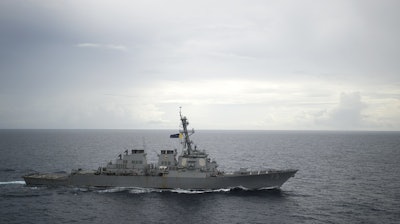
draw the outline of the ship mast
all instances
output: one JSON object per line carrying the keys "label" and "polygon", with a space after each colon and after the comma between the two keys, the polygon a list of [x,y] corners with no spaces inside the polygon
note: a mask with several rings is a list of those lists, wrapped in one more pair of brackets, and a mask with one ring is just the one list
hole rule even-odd
{"label": "ship mast", "polygon": [[[187,148],[187,151],[189,155],[192,153],[191,140],[190,142],[189,134],[187,128],[187,127],[189,124],[186,117],[184,116],[182,116],[181,110],[181,106],[180,108],[180,117],[182,124],[183,128],[184,140],[184,146],[188,147]],[[193,130],[192,133],[194,132]]]}

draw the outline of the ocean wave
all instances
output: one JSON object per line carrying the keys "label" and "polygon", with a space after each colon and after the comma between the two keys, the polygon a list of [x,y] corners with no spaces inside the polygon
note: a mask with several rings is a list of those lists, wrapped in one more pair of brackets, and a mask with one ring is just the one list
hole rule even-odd
{"label": "ocean wave", "polygon": [[15,172],[16,170],[15,169],[7,168],[0,168],[0,172]]}

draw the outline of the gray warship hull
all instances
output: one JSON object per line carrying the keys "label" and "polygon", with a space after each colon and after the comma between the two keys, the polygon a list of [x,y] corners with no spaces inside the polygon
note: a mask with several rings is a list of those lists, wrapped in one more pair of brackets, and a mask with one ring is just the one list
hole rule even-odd
{"label": "gray warship hull", "polygon": [[289,178],[294,176],[297,170],[272,170],[270,171],[262,171],[239,173],[224,174],[216,176],[198,176],[185,173],[184,175],[171,177],[167,176],[126,176],[104,175],[99,175],[94,172],[86,172],[71,174],[35,174],[27,175],[23,177],[28,186],[61,186],[84,187],[104,187],[108,188],[115,187],[143,188],[166,189],[222,189],[240,187],[248,189],[269,189],[280,188]]}
{"label": "gray warship hull", "polygon": [[297,170],[268,170],[252,171],[242,168],[238,171],[231,173],[226,173],[217,169],[218,165],[216,161],[209,158],[205,150],[199,150],[195,144],[190,140],[190,136],[195,132],[193,128],[189,133],[188,128],[189,121],[180,113],[180,119],[183,130],[179,130],[179,133],[170,135],[170,138],[179,138],[182,146],[182,150],[179,156],[176,150],[162,150],[158,157],[158,164],[148,164],[146,154],[144,149],[132,149],[130,154],[127,150],[114,161],[111,161],[104,166],[100,166],[97,171],[90,171],[74,170],[69,174],[65,173],[41,174],[31,174],[23,177],[27,185],[32,186],[44,185],[49,186],[97,187],[119,187],[142,188],[169,189],[222,189],[240,187],[249,189],[272,188],[278,188],[297,172]]}

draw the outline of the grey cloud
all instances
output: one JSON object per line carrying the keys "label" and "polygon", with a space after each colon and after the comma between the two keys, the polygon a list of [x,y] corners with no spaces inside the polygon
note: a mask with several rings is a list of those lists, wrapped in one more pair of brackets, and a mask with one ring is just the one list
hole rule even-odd
{"label": "grey cloud", "polygon": [[328,127],[332,127],[344,130],[355,130],[365,128],[367,125],[362,112],[368,106],[361,100],[361,96],[359,92],[354,92],[352,93],[341,93],[340,96],[339,104],[334,108],[329,111],[326,111],[318,114],[317,122]]}
{"label": "grey cloud", "polygon": [[77,47],[88,48],[101,48],[113,50],[126,51],[129,49],[127,47],[123,45],[109,44],[89,43],[80,43],[76,45]]}
{"label": "grey cloud", "polygon": [[[2,110],[9,121],[14,117],[29,117],[30,102],[42,102],[43,111],[39,107],[37,116],[57,106],[55,101],[49,100],[46,96],[64,97],[72,102],[81,100],[80,96],[109,94],[118,95],[128,95],[142,87],[148,90],[149,96],[144,100],[154,105],[162,101],[177,102],[165,96],[161,101],[155,93],[158,89],[156,83],[178,81],[198,94],[184,93],[186,102],[196,101],[196,95],[210,100],[206,102],[218,102],[222,97],[225,101],[236,102],[228,98],[241,98],[242,91],[231,95],[231,90],[216,92],[216,96],[206,96],[208,86],[199,86],[194,83],[212,83],[216,80],[244,80],[263,83],[279,83],[283,90],[297,93],[290,95],[282,91],[259,87],[245,97],[244,103],[252,102],[262,106],[261,94],[268,95],[272,90],[276,100],[270,102],[272,107],[297,104],[296,110],[307,111],[306,105],[314,105],[312,111],[322,111],[333,94],[344,91],[336,108],[326,108],[327,112],[317,116],[317,120],[327,128],[366,127],[365,112],[373,105],[368,102],[371,98],[362,97],[353,91],[368,92],[371,84],[385,86],[389,83],[399,83],[400,33],[399,2],[387,0],[381,1],[241,1],[199,1],[195,2],[173,1],[138,2],[134,1],[48,1],[2,0],[0,7],[0,109],[8,106],[11,110]],[[321,84],[317,89],[323,89],[321,97],[314,97],[316,92],[303,86],[294,90],[293,83],[308,83],[316,81]],[[102,116],[112,116],[115,111],[105,113],[93,110],[93,123]],[[158,112],[150,120],[159,120],[163,111]],[[53,117],[60,118],[62,111],[58,110]],[[92,105],[99,99],[86,100]],[[383,97],[381,91],[373,91]],[[179,92],[181,87],[177,86],[175,92]],[[78,117],[86,113],[76,113]],[[218,108],[220,114],[225,112]]]}

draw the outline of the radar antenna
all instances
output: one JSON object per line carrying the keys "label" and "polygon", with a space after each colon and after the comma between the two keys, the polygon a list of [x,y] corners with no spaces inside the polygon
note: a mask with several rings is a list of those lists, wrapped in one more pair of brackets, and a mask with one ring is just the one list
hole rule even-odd
{"label": "radar antenna", "polygon": [[[181,106],[180,108],[180,117],[182,124],[183,128],[184,140],[184,147],[186,147],[189,155],[192,153],[192,149],[191,145],[192,143],[189,137],[189,132],[188,134],[187,126],[190,124],[185,116],[182,116],[181,110]],[[194,133],[194,130],[193,131]]]}

